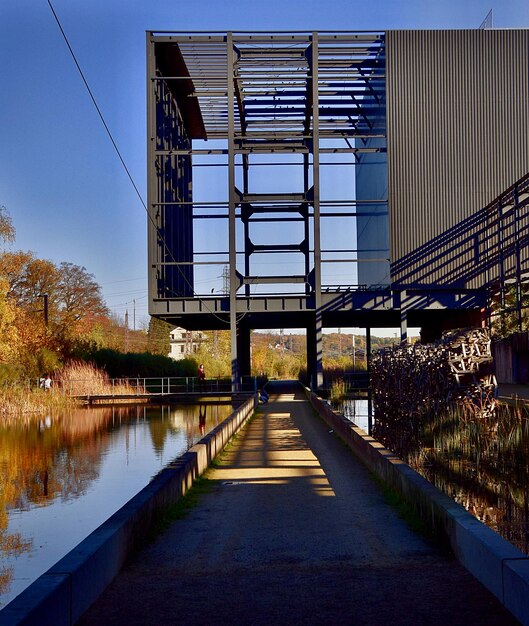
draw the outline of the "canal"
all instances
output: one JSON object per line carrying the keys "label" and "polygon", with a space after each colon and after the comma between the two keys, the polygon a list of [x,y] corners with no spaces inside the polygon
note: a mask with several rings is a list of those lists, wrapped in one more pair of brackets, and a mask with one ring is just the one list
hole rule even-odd
{"label": "canal", "polygon": [[200,405],[143,406],[81,409],[60,415],[14,421],[0,428],[0,608],[4,606],[102,523],[145,486],[168,462],[182,454],[233,411],[232,404],[204,404]]}

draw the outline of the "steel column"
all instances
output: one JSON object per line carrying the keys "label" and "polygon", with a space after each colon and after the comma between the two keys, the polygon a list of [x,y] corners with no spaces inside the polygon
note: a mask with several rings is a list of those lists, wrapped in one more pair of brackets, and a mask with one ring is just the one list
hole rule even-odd
{"label": "steel column", "polygon": [[155,43],[151,33],[147,32],[146,37],[146,45],[147,101],[147,181],[147,198],[148,220],[147,228],[148,238],[148,284],[149,302],[153,300],[156,295],[156,282],[154,278],[155,256],[158,252],[156,231],[150,222],[155,220],[155,204],[157,191],[155,166],[156,130],[155,84],[153,78],[156,72]]}
{"label": "steel column", "polygon": [[315,366],[316,386],[320,388],[323,384],[322,349],[322,306],[321,283],[321,249],[320,226],[320,190],[319,153],[320,149],[319,122],[319,93],[318,74],[319,56],[317,32],[312,32],[312,65],[311,69],[312,75],[312,118],[313,126],[312,131],[313,153],[313,187],[314,197],[313,202],[314,216],[314,297],[316,314],[315,319]]}
{"label": "steel column", "polygon": [[229,228],[228,232],[229,242],[229,266],[230,280],[229,291],[230,313],[230,329],[232,372],[232,391],[238,391],[240,387],[240,371],[238,359],[237,340],[237,319],[236,315],[237,299],[236,252],[236,221],[235,211],[237,198],[235,188],[235,131],[234,108],[235,104],[234,67],[235,59],[232,33],[227,34],[227,80],[228,146],[228,179],[229,201]]}

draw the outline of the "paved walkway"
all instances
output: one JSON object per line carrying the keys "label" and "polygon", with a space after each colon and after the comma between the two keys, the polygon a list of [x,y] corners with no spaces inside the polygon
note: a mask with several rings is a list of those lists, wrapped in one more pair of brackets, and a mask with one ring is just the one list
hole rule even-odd
{"label": "paved walkway", "polygon": [[270,402],[243,432],[224,458],[221,466],[207,475],[216,482],[184,519],[176,521],[152,544],[143,549],[81,620],[82,625],[149,624],[323,625],[347,624],[364,625],[506,625],[516,623],[488,591],[455,561],[412,531],[386,502],[367,471],[313,412],[301,391],[283,387],[272,388]]}

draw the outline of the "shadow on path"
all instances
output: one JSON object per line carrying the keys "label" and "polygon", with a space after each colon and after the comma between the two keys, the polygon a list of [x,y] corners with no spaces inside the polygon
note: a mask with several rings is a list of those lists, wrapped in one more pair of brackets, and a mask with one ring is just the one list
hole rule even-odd
{"label": "shadow on path", "polygon": [[139,554],[83,618],[79,624],[291,624],[425,625],[456,624],[505,625],[517,623],[487,591],[453,559],[443,554],[422,537],[413,533],[383,498],[366,470],[314,413],[300,388],[289,385],[270,385],[270,402],[263,407],[223,458],[222,463],[207,475],[215,482],[213,490],[201,497],[197,506]]}

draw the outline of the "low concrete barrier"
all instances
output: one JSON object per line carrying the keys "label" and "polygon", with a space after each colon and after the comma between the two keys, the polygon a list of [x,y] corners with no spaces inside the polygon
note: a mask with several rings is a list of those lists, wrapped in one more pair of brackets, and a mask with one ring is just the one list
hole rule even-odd
{"label": "low concrete barrier", "polygon": [[449,545],[460,563],[498,598],[509,611],[524,625],[529,625],[529,557],[474,517],[458,504],[421,476],[394,454],[343,416],[334,412],[327,403],[306,388],[308,397],[313,407],[325,421],[343,440],[370,470],[386,484],[400,493],[437,537]]}
{"label": "low concrete barrier", "polygon": [[142,490],[77,546],[0,611],[0,626],[20,624],[31,626],[64,626],[73,624],[92,604],[118,573],[128,558],[142,543],[152,525],[163,510],[174,504],[191,487],[193,480],[202,474],[216,455],[222,451],[231,438],[242,426],[253,412],[256,405],[256,398],[252,397],[188,451],[165,468]]}

